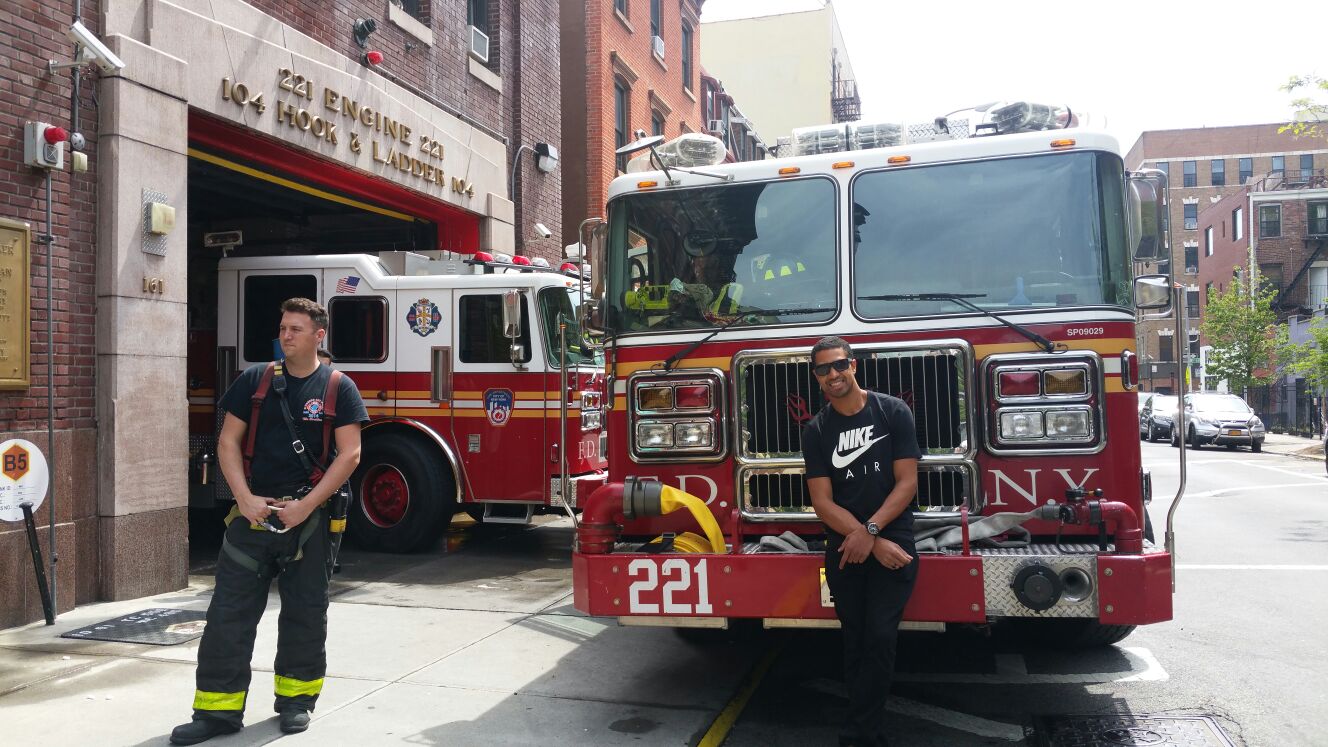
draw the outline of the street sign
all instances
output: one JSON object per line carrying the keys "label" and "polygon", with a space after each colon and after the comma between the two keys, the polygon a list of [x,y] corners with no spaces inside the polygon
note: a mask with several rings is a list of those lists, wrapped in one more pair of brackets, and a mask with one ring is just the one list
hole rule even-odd
{"label": "street sign", "polygon": [[49,485],[49,473],[46,460],[41,450],[28,440],[13,439],[0,443],[0,521],[16,522],[25,520],[21,504],[30,503],[30,509],[35,512],[44,501]]}

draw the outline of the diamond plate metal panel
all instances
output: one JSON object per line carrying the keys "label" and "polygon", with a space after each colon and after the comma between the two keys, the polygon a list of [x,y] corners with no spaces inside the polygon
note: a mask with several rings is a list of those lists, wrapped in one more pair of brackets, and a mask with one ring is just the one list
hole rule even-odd
{"label": "diamond plate metal panel", "polygon": [[166,252],[166,236],[151,233],[148,229],[151,218],[151,203],[167,203],[169,198],[163,193],[145,188],[142,192],[143,224],[142,235],[142,251],[153,255],[164,256]]}
{"label": "diamond plate metal panel", "polygon": [[[993,554],[989,551],[983,551],[984,598],[987,615],[995,617],[1066,618],[1098,618],[1096,581],[1097,575],[1097,560],[1095,555],[1043,554]],[[1065,570],[1076,568],[1085,572],[1094,584],[1092,591],[1082,601],[1072,602],[1063,596],[1050,609],[1040,612],[1032,610],[1019,601],[1010,585],[1020,569],[1035,563],[1041,563],[1059,575]]]}
{"label": "diamond plate metal panel", "polygon": [[1127,714],[1104,716],[1061,716],[1039,718],[1036,729],[1039,747],[1235,747],[1211,716],[1156,716]]}

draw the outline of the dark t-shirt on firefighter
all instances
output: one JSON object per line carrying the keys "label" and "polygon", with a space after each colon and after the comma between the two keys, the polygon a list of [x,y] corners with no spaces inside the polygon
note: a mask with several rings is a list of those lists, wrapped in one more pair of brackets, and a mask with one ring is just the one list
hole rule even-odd
{"label": "dark t-shirt on firefighter", "polygon": [[[806,478],[828,477],[831,481],[833,498],[836,504],[848,510],[861,522],[866,523],[881,506],[895,485],[893,461],[920,457],[914,418],[908,406],[899,398],[875,392],[867,392],[868,398],[862,410],[852,416],[843,416],[828,403],[804,428],[802,439]],[[881,529],[880,535],[893,540],[906,540],[911,546],[913,517],[910,510],[906,510]],[[832,545],[843,539],[827,527]]]}
{"label": "dark t-shirt on firefighter", "polygon": [[[308,473],[292,447],[290,433],[279,410],[281,398],[270,388],[259,413],[259,421],[251,469],[251,489],[257,495],[275,498],[278,491],[289,491],[308,482]],[[322,451],[324,398],[332,369],[322,364],[311,374],[303,379],[286,374],[286,402],[299,435],[316,462],[331,463],[331,458],[322,461]],[[240,375],[222,397],[220,404],[224,410],[248,423],[252,413],[252,398],[268,364],[262,363],[250,367]],[[364,403],[349,376],[342,376],[338,390],[334,428],[369,420]],[[329,451],[335,448],[335,433],[330,438]]]}

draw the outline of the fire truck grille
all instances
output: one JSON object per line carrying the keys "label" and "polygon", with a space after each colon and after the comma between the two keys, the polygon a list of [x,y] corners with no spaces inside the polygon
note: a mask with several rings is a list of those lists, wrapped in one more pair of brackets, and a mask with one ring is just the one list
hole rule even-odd
{"label": "fire truck grille", "polygon": [[[966,403],[968,359],[964,348],[957,345],[944,345],[926,349],[866,348],[854,351],[858,362],[857,378],[861,387],[899,397],[911,407],[915,416],[918,442],[924,456],[964,455],[970,442]],[[737,373],[740,428],[740,456],[750,459],[801,459],[801,427],[824,406],[825,400],[811,372],[807,353],[759,354],[739,360]]]}
{"label": "fire truck grille", "polygon": [[[742,482],[743,498],[743,514],[748,520],[759,521],[816,520],[806,488],[801,467],[752,468],[745,472]],[[913,511],[949,511],[966,505],[976,510],[978,502],[974,500],[973,486],[975,482],[972,468],[966,464],[937,464],[925,463],[920,465],[918,490],[913,507]]]}

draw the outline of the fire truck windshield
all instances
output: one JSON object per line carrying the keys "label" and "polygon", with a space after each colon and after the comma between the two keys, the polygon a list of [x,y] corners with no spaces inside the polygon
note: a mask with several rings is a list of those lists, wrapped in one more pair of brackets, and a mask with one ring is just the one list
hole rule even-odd
{"label": "fire truck windshield", "polygon": [[609,264],[606,288],[607,327],[614,332],[717,328],[741,318],[744,325],[819,322],[834,316],[837,296],[836,184],[828,178],[805,178],[784,181],[718,185],[692,189],[638,193],[616,199],[610,208]]}
{"label": "fire truck windshield", "polygon": [[984,309],[997,311],[1099,305],[1131,307],[1131,263],[1127,247],[1122,195],[1123,173],[1120,158],[1103,153],[1075,152],[936,165],[863,173],[851,185],[855,227],[852,274],[856,313],[869,318],[965,313],[964,305],[944,296],[962,294]]}
{"label": "fire truck windshield", "polygon": [[587,364],[603,364],[602,355],[582,349],[576,309],[580,302],[580,290],[575,287],[564,288],[550,287],[542,290],[539,295],[542,321],[545,332],[546,348],[548,352],[550,365],[556,366],[560,365],[560,356],[561,334],[559,328],[559,315],[566,321],[567,358],[570,365]]}

